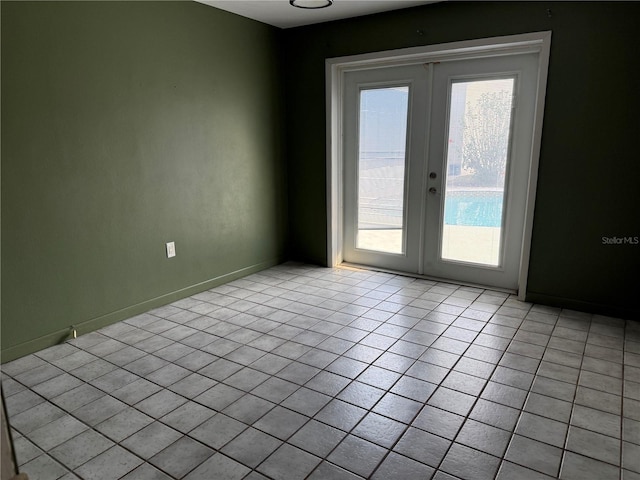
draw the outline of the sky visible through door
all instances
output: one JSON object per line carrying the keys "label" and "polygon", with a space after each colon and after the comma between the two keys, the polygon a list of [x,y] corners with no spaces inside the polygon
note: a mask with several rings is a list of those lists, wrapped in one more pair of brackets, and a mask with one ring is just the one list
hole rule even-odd
{"label": "sky visible through door", "polygon": [[405,175],[409,86],[362,89],[360,95],[359,120],[358,189],[358,227],[356,243],[357,248],[392,253],[403,253],[403,234],[405,218]]}

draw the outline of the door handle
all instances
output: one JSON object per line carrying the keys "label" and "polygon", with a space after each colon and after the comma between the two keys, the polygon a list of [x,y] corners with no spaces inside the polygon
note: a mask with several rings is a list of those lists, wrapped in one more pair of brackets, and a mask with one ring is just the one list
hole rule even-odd
{"label": "door handle", "polygon": [[437,189],[434,187],[430,187],[428,191],[432,194],[436,194],[437,193]]}

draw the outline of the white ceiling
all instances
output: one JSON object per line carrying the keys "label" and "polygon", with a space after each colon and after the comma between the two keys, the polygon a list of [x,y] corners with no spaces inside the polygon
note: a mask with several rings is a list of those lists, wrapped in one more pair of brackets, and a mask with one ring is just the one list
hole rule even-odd
{"label": "white ceiling", "polygon": [[288,28],[353,17],[435,3],[434,0],[427,1],[383,0],[335,0],[332,6],[326,8],[309,10],[294,7],[289,4],[289,0],[196,0],[196,1],[252,19],[281,28]]}

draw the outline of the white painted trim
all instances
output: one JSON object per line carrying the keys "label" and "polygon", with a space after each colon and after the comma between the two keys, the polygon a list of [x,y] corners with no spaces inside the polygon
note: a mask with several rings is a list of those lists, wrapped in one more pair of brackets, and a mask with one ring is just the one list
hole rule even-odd
{"label": "white painted trim", "polygon": [[327,189],[326,193],[327,203],[327,267],[333,267],[342,263],[342,239],[343,235],[342,228],[343,207],[342,198],[342,138],[339,133],[342,129],[342,114],[343,84],[339,70],[330,64],[330,60],[326,60],[326,67],[326,161]]}
{"label": "white painted trim", "polygon": [[463,41],[393,50],[326,59],[327,67],[336,67],[342,70],[359,70],[369,68],[378,68],[385,65],[394,66],[409,64],[466,59],[470,58],[513,54],[517,53],[536,52],[541,50],[541,46],[547,37],[550,39],[551,32],[549,31]]}
{"label": "white painted trim", "polygon": [[533,224],[535,200],[536,198],[543,120],[550,53],[551,31],[539,33],[542,41],[539,54],[538,81],[536,105],[532,143],[527,201],[525,209],[525,217],[520,269],[520,276],[518,284],[518,299],[524,301],[526,296],[528,277]]}
{"label": "white painted trim", "polygon": [[344,86],[344,75],[346,71],[440,61],[447,61],[530,52],[539,52],[538,86],[528,188],[519,279],[518,298],[524,300],[528,276],[533,220],[542,132],[542,126],[548,69],[551,35],[550,31],[538,32],[417,47],[326,59],[327,183],[327,265],[331,267],[342,264],[342,171],[343,167],[341,130],[342,114],[342,94]]}

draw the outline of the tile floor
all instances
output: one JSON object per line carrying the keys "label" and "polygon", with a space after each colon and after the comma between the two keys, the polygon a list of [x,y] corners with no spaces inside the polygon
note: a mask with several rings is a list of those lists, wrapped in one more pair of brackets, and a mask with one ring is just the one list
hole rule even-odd
{"label": "tile floor", "polygon": [[640,323],[522,303],[502,293],[367,271],[322,268],[289,263],[246,277],[3,365],[3,385],[19,462],[32,479],[186,479],[190,480],[263,479],[502,479],[640,479]]}

